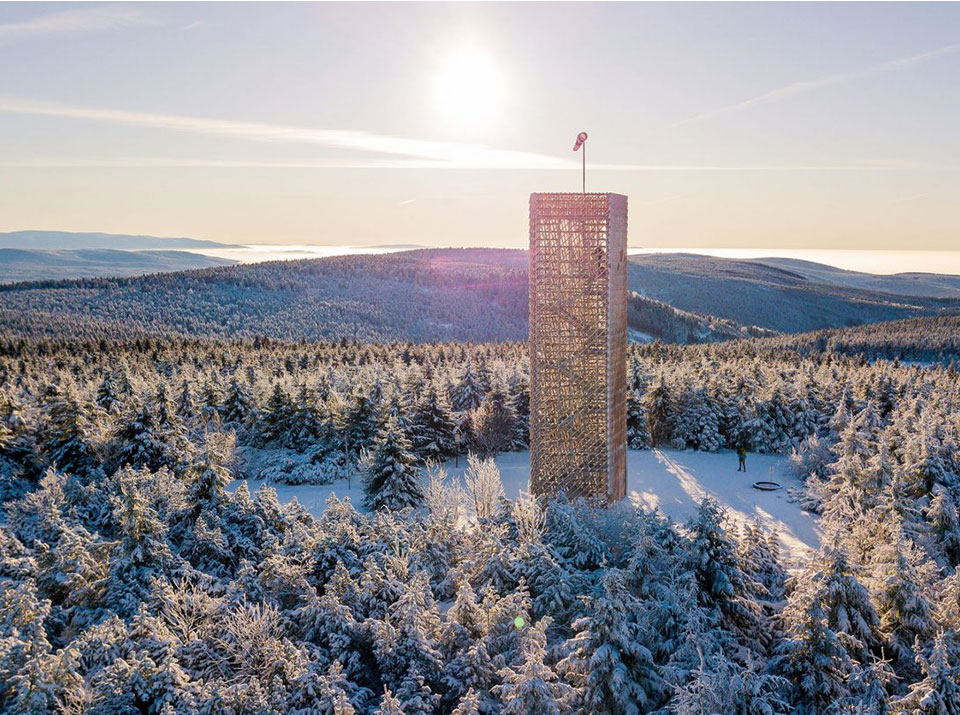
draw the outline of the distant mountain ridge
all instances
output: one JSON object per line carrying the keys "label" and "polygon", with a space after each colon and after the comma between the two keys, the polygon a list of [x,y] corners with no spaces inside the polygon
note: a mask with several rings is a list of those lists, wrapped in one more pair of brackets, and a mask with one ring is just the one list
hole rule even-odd
{"label": "distant mountain ridge", "polygon": [[777,257],[749,259],[769,266],[779,267],[804,276],[809,279],[821,282],[914,297],[960,297],[960,276],[918,272],[910,272],[887,275],[881,275],[849,270],[801,259]]}
{"label": "distant mountain ridge", "polygon": [[82,249],[32,250],[8,248],[0,248],[0,283],[108,276],[130,276],[164,272],[170,272],[234,264],[233,261],[185,251],[169,250],[146,250]]}
{"label": "distant mountain ridge", "polygon": [[240,246],[213,241],[179,237],[159,237],[142,235],[33,230],[0,233],[0,248],[35,250],[113,249],[122,250],[211,249],[236,248]]}
{"label": "distant mountain ridge", "polygon": [[[745,259],[736,259],[679,253],[634,255],[630,257],[629,278],[631,289],[684,310],[726,318],[747,325],[754,325],[785,333],[795,333],[960,311],[960,299],[906,295],[823,281],[788,268]],[[831,267],[820,266],[826,272],[832,272]]]}
{"label": "distant mountain ridge", "polygon": [[[350,339],[370,341],[527,340],[528,282],[526,250],[474,249],[431,249],[375,255],[358,255],[228,266],[150,276],[34,282],[0,286],[0,329],[12,334],[91,337],[175,334],[202,337],[273,338],[288,341]],[[629,267],[631,332],[635,337],[673,342],[708,342],[741,337],[805,331],[929,315],[960,314],[960,299],[906,297],[817,282],[791,271],[752,262],[683,255],[634,256]]]}

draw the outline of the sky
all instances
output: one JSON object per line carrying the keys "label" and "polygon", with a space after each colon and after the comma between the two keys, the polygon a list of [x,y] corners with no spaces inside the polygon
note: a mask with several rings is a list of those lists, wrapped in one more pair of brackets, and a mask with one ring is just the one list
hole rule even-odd
{"label": "sky", "polygon": [[954,250],[960,241],[960,3],[842,3],[369,3],[0,3],[0,231],[38,229],[188,236],[232,243],[525,246],[529,192],[581,190],[580,155],[571,150],[578,131],[587,131],[587,189],[628,194],[631,247]]}

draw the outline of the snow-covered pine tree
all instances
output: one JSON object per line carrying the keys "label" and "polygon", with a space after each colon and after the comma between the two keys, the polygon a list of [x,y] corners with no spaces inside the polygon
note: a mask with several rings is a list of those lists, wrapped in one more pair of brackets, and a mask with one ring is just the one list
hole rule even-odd
{"label": "snow-covered pine tree", "polygon": [[95,400],[97,406],[108,413],[113,413],[121,406],[121,399],[117,392],[114,380],[115,380],[114,374],[108,374],[100,383],[97,388]]}
{"label": "snow-covered pine tree", "polygon": [[365,504],[369,509],[376,510],[386,509],[395,510],[419,506],[423,503],[424,495],[415,463],[416,459],[411,450],[412,446],[399,427],[394,416],[387,414],[373,447],[365,473]]}
{"label": "snow-covered pine tree", "polygon": [[810,569],[819,569],[812,574],[812,583],[801,581],[799,588],[807,587],[813,589],[813,596],[820,604],[828,627],[837,634],[848,653],[862,665],[868,665],[874,657],[880,657],[884,642],[880,629],[880,621],[867,590],[857,579],[856,570],[849,562],[841,548],[823,548]]}
{"label": "snow-covered pine tree", "polygon": [[628,447],[632,449],[644,449],[650,447],[651,439],[649,431],[649,422],[645,404],[641,394],[635,390],[627,390],[627,437]]}
{"label": "snow-covered pine tree", "polygon": [[100,460],[97,455],[94,443],[93,422],[89,407],[78,400],[67,390],[64,394],[55,396],[45,403],[46,416],[39,434],[39,446],[47,462],[66,474],[75,474],[87,478],[94,476],[98,472]]}
{"label": "snow-covered pine tree", "polygon": [[901,526],[894,527],[889,538],[879,545],[873,572],[873,591],[882,632],[888,641],[895,661],[897,671],[902,677],[918,674],[915,665],[915,643],[924,649],[936,634],[936,625],[933,619],[932,589],[936,576],[935,568],[905,534]]}
{"label": "snow-covered pine tree", "polygon": [[945,635],[941,632],[936,636],[929,656],[925,656],[921,650],[916,656],[924,678],[910,686],[910,692],[905,696],[894,701],[893,706],[894,712],[915,715],[960,715],[960,667],[950,662]]}
{"label": "snow-covered pine tree", "polygon": [[723,529],[722,524],[725,514],[715,501],[708,497],[699,504],[697,517],[686,525],[690,536],[688,548],[688,557],[691,569],[699,586],[699,597],[701,605],[709,609],[718,608],[724,626],[740,636],[743,643],[755,651],[763,652],[762,640],[764,636],[759,616],[760,608],[755,599],[755,587],[743,570],[735,542]]}
{"label": "snow-covered pine tree", "polygon": [[448,406],[435,386],[431,385],[416,409],[412,420],[414,437],[412,441],[414,449],[420,460],[442,462],[452,457],[456,450],[456,425]]}
{"label": "snow-covered pine tree", "polygon": [[511,451],[524,445],[522,427],[506,388],[498,382],[492,389],[483,405],[472,412],[471,423],[472,443],[476,452],[485,458],[496,456],[500,452]]}
{"label": "snow-covered pine tree", "polygon": [[229,384],[219,411],[224,425],[240,430],[247,428],[251,423],[256,413],[255,402],[248,388],[234,377]]}
{"label": "snow-covered pine tree", "polygon": [[257,443],[262,446],[289,446],[294,430],[294,407],[292,401],[279,382],[275,382],[270,397],[258,419],[256,439]]}
{"label": "snow-covered pine tree", "polygon": [[377,402],[364,390],[358,387],[352,393],[344,416],[343,439],[344,446],[349,454],[358,455],[365,449],[370,449],[376,436],[378,428],[378,411]]}
{"label": "snow-covered pine tree", "polygon": [[186,435],[183,425],[176,416],[166,397],[166,391],[161,384],[153,398],[137,409],[124,421],[119,424],[111,439],[109,463],[113,471],[124,466],[148,469],[156,472],[165,466],[177,473],[190,463],[194,450]]}
{"label": "snow-covered pine tree", "polygon": [[792,687],[792,700],[798,714],[805,715],[819,715],[835,704],[849,697],[851,692],[847,684],[856,667],[836,633],[828,627],[826,615],[815,593],[808,589],[800,589],[791,595],[783,614],[786,631],[785,637],[776,648],[775,657],[771,664],[772,671],[788,680]]}
{"label": "snow-covered pine tree", "polygon": [[500,703],[498,711],[507,715],[560,715],[571,710],[575,691],[570,685],[560,680],[556,672],[546,661],[546,631],[551,622],[549,618],[545,618],[536,624],[525,627],[522,634],[522,659],[519,664],[502,668],[499,674],[502,682],[492,690]]}
{"label": "snow-covered pine tree", "polygon": [[427,580],[423,574],[415,573],[410,575],[397,600],[389,606],[383,620],[374,622],[371,627],[374,638],[373,649],[384,683],[394,689],[404,711],[408,713],[430,713],[439,698],[430,688],[441,681],[441,658],[436,640],[440,622],[439,613],[432,597]]}
{"label": "snow-covered pine tree", "polygon": [[926,511],[926,521],[930,523],[932,528],[932,534],[944,564],[951,567],[960,566],[960,515],[958,515],[957,502],[953,490],[940,487],[935,492],[932,500]]}
{"label": "snow-covered pine tree", "polygon": [[114,515],[118,539],[110,560],[110,573],[107,583],[106,602],[120,614],[131,615],[137,611],[141,602],[148,598],[155,588],[154,579],[175,563],[175,558],[171,552],[166,538],[167,527],[156,510],[149,505],[143,491],[140,474],[129,468],[121,470],[116,476],[120,487],[120,496],[114,499],[115,509]]}
{"label": "snow-covered pine tree", "polygon": [[474,372],[472,364],[468,362],[460,379],[454,386],[450,398],[451,404],[456,411],[467,412],[478,408],[483,402],[485,393],[483,388]]}
{"label": "snow-covered pine tree", "polygon": [[658,380],[647,392],[643,400],[647,415],[649,427],[650,442],[653,447],[671,443],[674,415],[674,407],[671,393],[662,373]]}
{"label": "snow-covered pine tree", "polygon": [[636,619],[641,605],[626,587],[622,573],[612,567],[603,573],[601,588],[585,600],[581,616],[571,624],[575,634],[564,646],[565,658],[558,663],[557,669],[577,690],[577,705],[583,712],[621,714],[648,712],[661,704],[668,690],[657,669],[650,651],[642,644],[645,635]]}

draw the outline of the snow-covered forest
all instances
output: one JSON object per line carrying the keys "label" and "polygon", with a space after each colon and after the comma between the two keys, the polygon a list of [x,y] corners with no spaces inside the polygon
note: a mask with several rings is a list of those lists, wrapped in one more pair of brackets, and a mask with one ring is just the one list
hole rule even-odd
{"label": "snow-covered forest", "polygon": [[[0,348],[0,709],[13,712],[626,713],[960,713],[960,380],[952,364],[910,365],[875,358],[876,351],[845,356],[831,344],[780,338],[686,347],[655,344],[630,348],[629,446],[711,451],[735,449],[788,455],[805,485],[792,496],[820,517],[824,545],[802,570],[785,571],[774,535],[757,526],[733,525],[709,498],[689,522],[678,524],[628,501],[608,509],[577,501],[506,500],[492,455],[525,448],[529,402],[526,347],[516,343],[301,343],[165,338],[113,341],[6,340]],[[226,489],[231,480],[250,477],[291,484],[355,480],[364,486],[363,505],[333,499],[318,519],[294,502],[281,505],[270,487]],[[451,458],[469,461],[462,487],[435,465]],[[893,352],[898,329],[871,328],[870,345]]]}

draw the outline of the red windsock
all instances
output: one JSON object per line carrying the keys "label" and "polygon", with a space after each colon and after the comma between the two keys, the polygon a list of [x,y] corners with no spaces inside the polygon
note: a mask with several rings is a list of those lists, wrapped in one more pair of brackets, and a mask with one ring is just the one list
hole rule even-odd
{"label": "red windsock", "polygon": [[588,134],[585,132],[580,132],[577,137],[576,143],[573,148],[573,151],[578,151],[583,144],[588,138]]}

